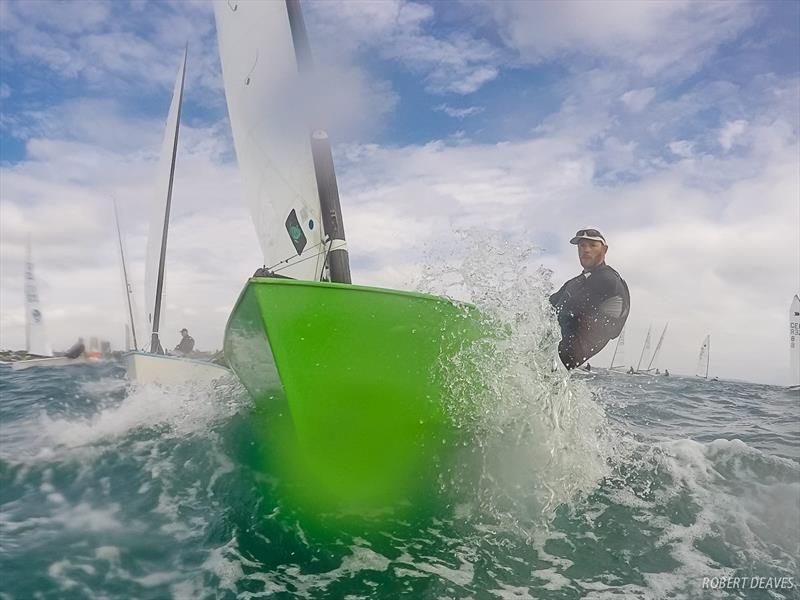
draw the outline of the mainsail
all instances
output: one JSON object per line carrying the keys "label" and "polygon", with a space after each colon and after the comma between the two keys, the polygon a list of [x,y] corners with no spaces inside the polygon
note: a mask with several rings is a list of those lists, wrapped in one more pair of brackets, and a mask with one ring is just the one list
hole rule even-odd
{"label": "mainsail", "polygon": [[166,122],[166,129],[158,168],[155,192],[148,239],[145,279],[145,306],[147,321],[151,331],[150,352],[164,353],[159,338],[159,329],[162,323],[165,265],[167,241],[175,165],[186,64],[186,51],[175,84],[171,105]]}
{"label": "mainsail", "polygon": [[700,377],[708,378],[708,374],[710,358],[710,335],[707,335],[702,344],[699,355],[696,371],[696,375]]}
{"label": "mainsail", "polygon": [[618,338],[617,342],[610,366],[609,370],[624,368],[624,358],[625,336],[625,330],[624,327]]}
{"label": "mainsail", "polygon": [[649,325],[646,337],[644,344],[637,366],[636,371],[639,372],[641,367],[642,362],[647,351],[650,349],[652,325]]}
{"label": "mainsail", "polygon": [[119,251],[126,311],[128,319],[128,323],[126,323],[126,350],[135,349],[139,348],[136,331],[136,314],[133,289],[129,278],[128,273],[123,240],[119,220],[116,199],[113,200],[114,215],[118,238]]}
{"label": "mainsail", "polygon": [[790,385],[795,386],[800,386],[800,297],[795,295],[790,307],[789,327],[790,341]]}
{"label": "mainsail", "polygon": [[309,105],[320,93],[312,91],[300,71],[307,73],[311,67],[310,51],[297,1],[247,2],[239,0],[217,0],[214,6],[227,103],[242,182],[264,258],[264,264],[270,271],[287,277],[317,281],[325,278],[327,266],[332,281],[349,282],[350,277],[335,175],[327,135],[311,117],[314,112]]}
{"label": "mainsail", "polygon": [[652,371],[657,365],[657,359],[660,352],[668,325],[668,323],[666,323],[658,342],[654,352],[648,364],[647,371]]}
{"label": "mainsail", "polygon": [[39,356],[49,357],[53,355],[52,349],[47,338],[43,317],[40,307],[38,293],[34,273],[34,267],[32,262],[30,241],[28,240],[26,249],[25,278],[24,286],[26,314],[26,350],[28,354]]}

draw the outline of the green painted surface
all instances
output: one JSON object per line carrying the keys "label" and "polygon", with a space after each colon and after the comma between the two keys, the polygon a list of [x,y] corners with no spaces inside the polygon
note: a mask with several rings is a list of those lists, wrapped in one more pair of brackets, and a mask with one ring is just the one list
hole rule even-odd
{"label": "green painted surface", "polygon": [[448,368],[442,368],[459,350],[481,336],[481,324],[476,308],[433,296],[348,285],[253,278],[248,283],[230,317],[226,332],[225,353],[230,365],[257,401],[253,422],[264,445],[265,461],[289,478],[305,503],[327,505],[331,501],[351,506],[378,506],[393,500],[418,498],[429,484],[428,475],[443,459],[444,450],[453,439],[454,430],[444,409]]}

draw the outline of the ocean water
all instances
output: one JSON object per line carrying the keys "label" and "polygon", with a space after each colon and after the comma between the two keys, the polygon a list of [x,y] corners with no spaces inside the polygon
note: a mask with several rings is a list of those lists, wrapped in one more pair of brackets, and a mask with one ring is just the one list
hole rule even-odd
{"label": "ocean water", "polygon": [[[526,267],[536,250],[495,245],[496,264],[441,259],[415,285],[421,290],[456,295],[476,303],[505,333],[468,349],[441,366],[452,371],[446,409],[464,433],[460,459],[443,468],[429,495],[436,510],[385,512],[378,517],[329,514],[310,517],[283,500],[279,478],[262,468],[258,438],[251,428],[252,402],[235,380],[213,387],[130,387],[117,363],[15,372],[0,364],[0,599],[93,599],[408,598],[417,599],[800,598],[800,395],[778,387],[673,376],[668,378],[599,372],[588,376],[551,368],[559,333],[546,305],[549,272]],[[465,365],[482,376],[480,394],[459,379]]]}
{"label": "ocean water", "polygon": [[[310,525],[272,494],[270,477],[253,466],[254,441],[248,430],[249,398],[235,383],[215,389],[130,389],[118,365],[15,372],[0,364],[2,442],[0,454],[0,598],[397,598],[797,598],[799,589],[765,589],[769,579],[758,589],[703,589],[725,577],[798,578],[800,527],[800,463],[798,395],[779,388],[745,383],[598,373],[594,377],[572,376],[558,384],[575,402],[589,405],[593,442],[570,439],[575,425],[513,415],[510,421],[525,426],[505,429],[483,445],[481,485],[446,490],[452,501],[436,514],[410,519],[383,519],[380,527],[338,527],[334,516],[324,527]],[[536,445],[535,430],[549,426],[564,433],[554,454]],[[485,427],[480,439],[493,437]]]}

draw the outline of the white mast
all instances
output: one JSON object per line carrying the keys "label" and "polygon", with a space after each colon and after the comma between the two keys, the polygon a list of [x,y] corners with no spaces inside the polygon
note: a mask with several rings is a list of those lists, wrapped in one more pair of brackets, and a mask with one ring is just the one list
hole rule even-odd
{"label": "white mast", "polygon": [[800,296],[795,295],[790,307],[789,323],[790,345],[789,349],[790,359],[790,386],[800,386]]}
{"label": "white mast", "polygon": [[651,335],[652,323],[648,328],[647,334],[641,354],[637,365],[636,372],[639,372],[642,362],[646,352],[650,347]]}
{"label": "white mast", "polygon": [[180,120],[188,47],[185,51],[182,64],[179,70],[169,111],[159,164],[148,240],[146,272],[145,277],[147,322],[151,329],[150,352],[164,354],[159,337],[159,330],[161,323],[167,241]]}
{"label": "white mast", "polygon": [[24,286],[26,318],[26,353],[33,355],[47,357],[54,355],[47,337],[43,317],[40,307],[37,287],[34,274],[34,268],[32,260],[30,239],[28,239],[26,247],[25,278]]}

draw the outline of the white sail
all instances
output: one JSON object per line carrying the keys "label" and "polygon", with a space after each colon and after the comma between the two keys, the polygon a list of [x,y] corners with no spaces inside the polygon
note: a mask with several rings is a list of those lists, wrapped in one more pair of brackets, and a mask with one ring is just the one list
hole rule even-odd
{"label": "white sail", "polygon": [[116,228],[117,232],[123,292],[125,304],[124,305],[126,318],[125,331],[126,338],[125,347],[126,350],[137,349],[139,348],[141,329],[137,326],[138,318],[137,320],[138,312],[136,308],[135,297],[127,266],[126,257],[125,246],[121,231],[117,209],[116,200],[113,200],[113,204]]}
{"label": "white sail", "polygon": [[710,335],[707,335],[702,344],[699,355],[696,371],[696,376],[707,378],[710,358]]}
{"label": "white sail", "polygon": [[178,138],[186,61],[186,52],[176,80],[172,101],[166,123],[166,129],[159,162],[148,239],[145,278],[145,307],[147,324],[150,329],[151,339],[141,341],[150,345],[150,352],[161,352],[159,337],[159,330],[163,328],[162,316],[163,312],[164,282],[167,239]]}
{"label": "white sail", "polygon": [[651,340],[651,335],[652,325],[649,325],[646,337],[644,344],[637,366],[636,371],[639,372],[644,358],[647,352],[650,348]]}
{"label": "white sail", "polygon": [[790,337],[790,385],[795,386],[800,386],[800,297],[795,295],[790,307],[789,329]]}
{"label": "white sail", "polygon": [[610,370],[624,368],[625,331],[624,327],[618,338],[617,342],[610,366]]}
{"label": "white sail", "polygon": [[46,357],[52,356],[53,352],[47,337],[44,321],[40,306],[31,253],[30,243],[28,240],[26,255],[24,291],[25,295],[26,321],[26,350],[29,354]]}
{"label": "white sail", "polygon": [[214,7],[227,104],[244,191],[264,257],[265,266],[282,275],[299,279],[320,280],[325,260],[324,233],[309,135],[311,128],[304,115],[311,114],[307,107],[312,95],[303,93],[303,83],[299,75],[286,4],[282,1],[247,2],[242,0],[216,0]]}
{"label": "white sail", "polygon": [[664,328],[648,365],[647,371],[651,371],[657,367],[657,360],[660,353],[667,329],[669,323],[666,323]]}

